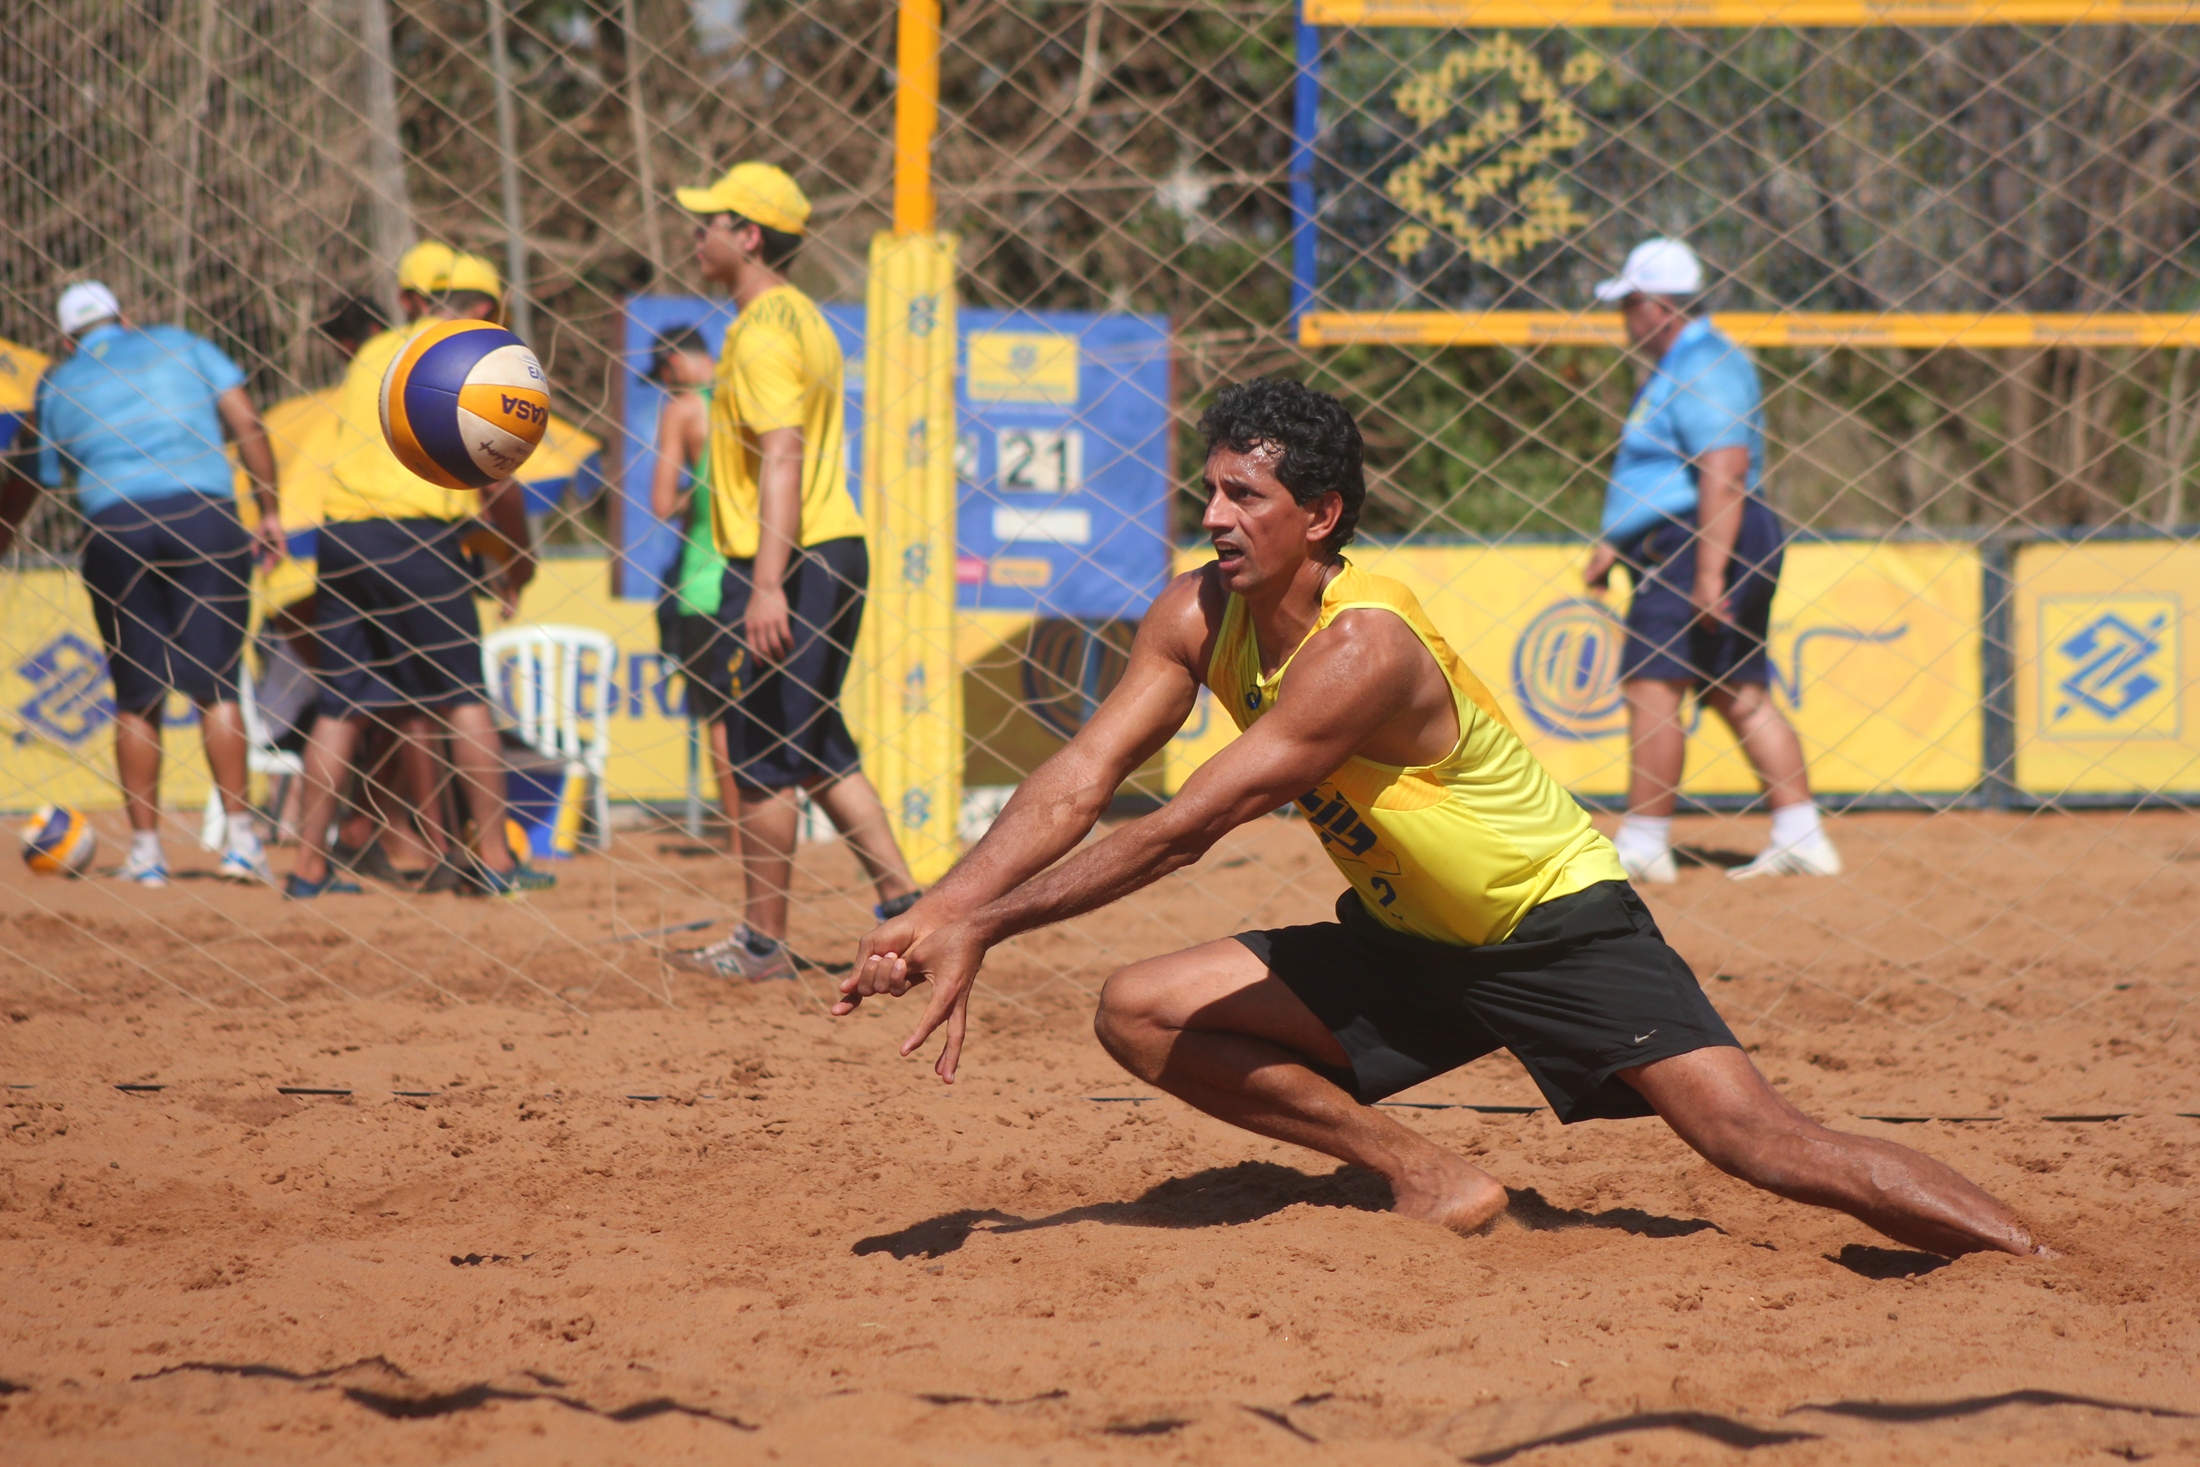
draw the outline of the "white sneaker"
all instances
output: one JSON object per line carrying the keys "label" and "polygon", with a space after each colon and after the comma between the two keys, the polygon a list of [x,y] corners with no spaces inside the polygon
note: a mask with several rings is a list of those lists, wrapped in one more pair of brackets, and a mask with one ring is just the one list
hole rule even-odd
{"label": "white sneaker", "polygon": [[1666,848],[1649,861],[1643,861],[1628,851],[1618,850],[1619,858],[1623,868],[1632,881],[1650,884],[1672,884],[1678,881],[1677,864],[1670,848]]}
{"label": "white sneaker", "polygon": [[133,883],[146,888],[164,888],[168,883],[169,872],[164,858],[140,859],[134,854],[122,866],[113,871],[112,875],[117,879]]}
{"label": "white sneaker", "polygon": [[790,954],[784,943],[769,940],[768,950],[760,953],[751,945],[752,931],[742,923],[727,937],[701,948],[672,950],[666,953],[666,960],[671,966],[720,978],[741,978],[753,983],[796,978],[796,970]]}
{"label": "white sneaker", "polygon": [[1783,848],[1769,848],[1747,864],[1729,869],[1727,875],[1734,880],[1749,880],[1774,875],[1839,876],[1844,868],[1837,850],[1824,834],[1820,833],[1804,841]]}
{"label": "white sneaker", "polygon": [[234,849],[228,851],[222,856],[215,873],[219,879],[239,883],[273,885],[274,879],[264,849],[260,848],[248,853]]}

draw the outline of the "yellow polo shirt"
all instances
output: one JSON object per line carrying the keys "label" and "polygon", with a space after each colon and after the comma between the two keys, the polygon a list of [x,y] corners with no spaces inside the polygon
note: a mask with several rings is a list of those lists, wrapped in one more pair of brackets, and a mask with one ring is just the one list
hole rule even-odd
{"label": "yellow polo shirt", "polygon": [[418,518],[457,520],[476,513],[480,497],[473,491],[447,490],[406,470],[388,446],[380,426],[380,387],[386,370],[418,327],[413,325],[384,331],[365,343],[350,363],[339,390],[336,421],[329,437],[329,469],[323,488],[323,522]]}
{"label": "yellow polo shirt", "polygon": [[848,489],[844,432],[844,362],[836,337],[813,301],[791,286],[780,286],[752,301],[728,328],[718,364],[710,412],[710,472],[714,539],[721,554],[734,559],[753,559],[759,546],[759,434],[791,426],[804,432],[798,546],[863,535],[865,526]]}

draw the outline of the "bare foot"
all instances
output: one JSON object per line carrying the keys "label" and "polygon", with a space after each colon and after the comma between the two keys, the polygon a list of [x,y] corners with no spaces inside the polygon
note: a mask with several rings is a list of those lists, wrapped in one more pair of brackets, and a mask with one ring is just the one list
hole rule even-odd
{"label": "bare foot", "polygon": [[1438,1153],[1441,1160],[1429,1167],[1392,1180],[1394,1197],[1393,1212],[1434,1223],[1465,1235],[1480,1229],[1506,1207],[1509,1194],[1492,1175],[1449,1153]]}

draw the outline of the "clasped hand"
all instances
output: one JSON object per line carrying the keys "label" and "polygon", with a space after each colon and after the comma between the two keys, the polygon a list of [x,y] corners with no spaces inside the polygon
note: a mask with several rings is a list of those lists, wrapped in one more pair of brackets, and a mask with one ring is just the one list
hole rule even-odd
{"label": "clasped hand", "polygon": [[933,1069],[943,1082],[954,1082],[966,1032],[970,995],[989,944],[967,920],[935,926],[918,917],[915,909],[882,923],[862,940],[854,970],[840,982],[841,998],[830,1011],[837,1017],[853,1013],[867,996],[901,997],[921,981],[932,984],[931,998],[918,1025],[899,1048],[904,1058],[914,1053],[944,1023],[946,1040]]}

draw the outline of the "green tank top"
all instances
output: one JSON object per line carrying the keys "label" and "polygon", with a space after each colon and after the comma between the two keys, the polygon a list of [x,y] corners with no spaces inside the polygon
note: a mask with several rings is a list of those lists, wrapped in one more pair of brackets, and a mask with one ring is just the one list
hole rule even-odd
{"label": "green tank top", "polygon": [[[710,481],[710,447],[707,437],[700,458],[688,476],[691,489],[690,507],[674,590],[683,614],[714,616],[720,611],[726,559],[717,551],[713,529]],[[713,390],[705,386],[701,393],[707,415]]]}

